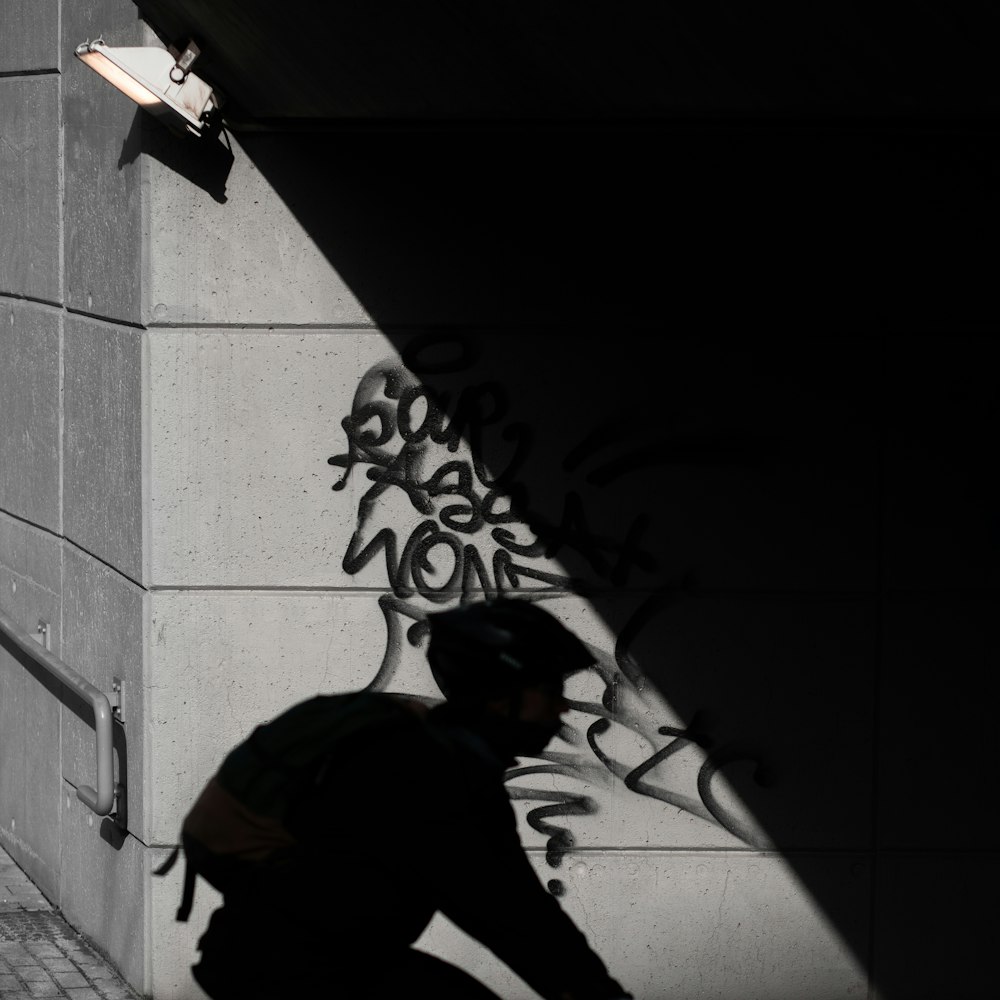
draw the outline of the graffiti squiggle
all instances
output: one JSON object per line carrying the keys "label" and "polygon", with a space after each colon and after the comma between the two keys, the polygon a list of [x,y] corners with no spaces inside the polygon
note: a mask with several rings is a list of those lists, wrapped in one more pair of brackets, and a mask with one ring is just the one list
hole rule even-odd
{"label": "graffiti squiggle", "polygon": [[[359,500],[357,524],[342,561],[345,572],[355,575],[382,555],[391,592],[378,599],[386,624],[386,646],[370,689],[386,689],[395,680],[405,642],[419,647],[427,637],[426,607],[519,589],[526,600],[545,600],[561,594],[586,594],[587,583],[555,570],[548,562],[566,547],[581,555],[596,577],[621,587],[634,570],[651,571],[656,563],[640,546],[649,517],[635,516],[621,540],[597,536],[588,529],[582,497],[569,491],[558,526],[530,521],[527,490],[516,478],[531,452],[532,432],[524,423],[505,422],[510,407],[503,387],[494,381],[465,386],[454,399],[423,384],[394,358],[372,367],[359,384],[350,414],[342,421],[348,449],[328,460],[345,471],[332,488],[343,491],[351,475],[361,466],[371,484]],[[555,868],[575,842],[565,820],[599,812],[599,798],[611,795],[617,782],[636,795],[673,806],[722,829],[752,847],[771,846],[759,829],[726,807],[715,791],[722,768],[749,758],[734,747],[712,747],[697,714],[685,726],[667,725],[629,649],[652,618],[676,604],[684,587],[653,594],[638,607],[619,636],[613,654],[594,647],[595,671],[603,686],[598,702],[571,702],[572,709],[592,718],[584,734],[564,726],[563,738],[576,752],[544,751],[535,762],[510,769],[506,778],[511,799],[539,803],[528,810],[527,822],[547,840],[547,861]],[[678,752],[694,749],[702,756],[695,786],[687,793],[653,779]],[[376,526],[380,505],[392,490],[421,518],[401,546],[395,525]],[[617,760],[607,748],[606,734],[622,726],[652,750],[638,765]],[[577,468],[591,453],[606,449],[616,437],[594,431],[569,453],[563,468]],[[588,793],[527,787],[521,779],[542,774],[585,783]],[[508,460],[502,472],[492,476],[482,460],[487,435],[494,455],[498,439],[507,446]],[[620,471],[613,458],[608,469]]]}

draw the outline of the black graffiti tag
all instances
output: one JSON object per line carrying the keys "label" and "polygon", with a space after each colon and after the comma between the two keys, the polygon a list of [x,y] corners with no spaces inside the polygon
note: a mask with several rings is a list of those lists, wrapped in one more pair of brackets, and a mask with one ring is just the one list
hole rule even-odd
{"label": "black graffiti tag", "polygon": [[[533,450],[533,430],[512,418],[507,390],[497,381],[471,382],[450,393],[420,383],[417,376],[466,372],[476,361],[475,351],[463,337],[427,335],[402,356],[376,364],[363,376],[343,425],[347,449],[327,460],[344,471],[332,488],[340,492],[362,468],[368,485],[359,499],[357,522],[341,565],[352,576],[382,557],[391,591],[378,599],[386,624],[386,642],[380,666],[369,687],[378,691],[393,683],[405,643],[417,648],[427,640],[426,607],[519,590],[526,599],[543,600],[560,593],[587,594],[598,580],[622,588],[633,572],[652,573],[656,562],[641,546],[650,521],[645,513],[634,516],[620,539],[599,535],[589,525],[583,496],[567,490],[559,520],[545,524],[533,510],[521,476]],[[649,725],[650,711],[633,715],[628,706],[644,702],[643,678],[627,649],[652,616],[672,605],[677,595],[668,588],[644,599],[622,631],[613,654],[593,648],[603,693],[598,701],[571,705],[592,720],[583,734],[563,728],[573,752],[544,751],[535,762],[512,768],[506,776],[511,799],[536,803],[527,813],[527,822],[547,839],[547,861],[555,868],[575,841],[562,820],[598,812],[598,800],[590,793],[526,787],[519,780],[538,773],[580,780],[601,794],[612,794],[615,781],[637,795],[672,805],[724,829],[747,844],[764,848],[768,842],[749,822],[725,809],[712,784],[723,767],[748,758],[734,748],[714,747],[694,716],[685,726]],[[601,487],[646,464],[694,460],[687,445],[636,452],[622,421],[595,429],[567,453],[562,469],[572,472],[597,454],[603,464],[586,482]],[[615,727],[626,727],[655,749],[637,766],[624,765],[605,750],[605,735]],[[663,785],[662,777],[672,757],[686,747],[696,747],[703,756],[695,787],[686,792]],[[418,516],[403,538],[394,519],[379,527],[379,512],[394,498]],[[567,551],[577,554],[592,574],[588,580],[555,571],[548,561]],[[696,454],[706,461],[725,460],[731,443],[713,440]],[[607,450],[622,442],[630,449],[624,459],[608,458]],[[554,879],[549,888],[558,895],[562,885]]]}
{"label": "black graffiti tag", "polygon": [[[372,484],[360,500],[357,526],[343,560],[344,572],[354,575],[382,553],[392,591],[399,597],[419,596],[437,603],[449,601],[457,590],[466,601],[480,588],[488,597],[529,584],[534,589],[586,590],[587,581],[530,565],[531,560],[556,558],[565,548],[581,554],[595,576],[622,586],[633,568],[652,569],[653,559],[639,547],[649,519],[642,515],[635,517],[622,541],[592,533],[579,494],[567,493],[560,522],[549,526],[530,516],[527,490],[516,478],[530,451],[532,435],[525,423],[507,422],[495,436],[507,447],[507,460],[501,472],[492,475],[483,462],[485,432],[499,425],[510,409],[505,389],[497,382],[464,386],[455,399],[414,382],[412,375],[397,362],[376,365],[362,379],[350,414],[341,422],[347,437],[347,451],[327,460],[345,471],[333,488],[342,491],[356,466],[366,465],[366,477]],[[423,517],[401,546],[395,526],[382,527],[366,542],[379,500],[390,490],[401,490],[414,510]],[[486,557],[471,536],[478,535],[487,528],[494,552]],[[464,440],[470,458],[452,457]],[[429,470],[433,454],[446,459]]]}

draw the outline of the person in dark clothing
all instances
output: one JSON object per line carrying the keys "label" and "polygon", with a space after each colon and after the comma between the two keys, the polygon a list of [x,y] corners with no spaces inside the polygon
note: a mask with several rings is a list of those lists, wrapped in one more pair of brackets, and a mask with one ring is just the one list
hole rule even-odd
{"label": "person in dark clothing", "polygon": [[446,701],[430,708],[416,699],[370,691],[314,698],[285,713],[285,731],[307,732],[310,719],[332,718],[333,737],[304,791],[291,795],[279,821],[249,810],[235,774],[241,753],[274,758],[264,726],[231,754],[185,821],[183,840],[190,864],[223,890],[223,901],[198,944],[202,957],[192,972],[213,1000],[319,996],[384,998],[411,995],[472,1000],[496,996],[464,971],[411,947],[438,911],[493,952],[546,1000],[609,1000],[628,996],[533,871],[518,837],[515,816],[502,780],[516,756],[538,754],[558,731],[564,710],[563,677],[594,662],[587,648],[547,612],[527,601],[498,599],[430,615],[429,664]]}

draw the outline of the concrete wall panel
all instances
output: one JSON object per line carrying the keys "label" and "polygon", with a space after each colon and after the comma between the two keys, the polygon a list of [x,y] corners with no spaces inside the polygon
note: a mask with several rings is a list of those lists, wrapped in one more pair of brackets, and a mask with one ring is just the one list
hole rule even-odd
{"label": "concrete wall panel", "polygon": [[[563,879],[565,893],[559,900],[623,987],[646,1000],[665,1000],[670,997],[728,1000],[825,1000],[863,996],[866,988],[865,958],[850,951],[783,858],[770,855],[720,853],[642,852],[589,852],[569,855]],[[481,946],[439,916],[416,945],[461,965],[507,1000],[530,1000],[537,995]],[[841,908],[865,912],[870,890],[867,864],[855,856],[818,856],[809,859],[811,881],[822,884],[828,901]],[[547,881],[540,855],[531,855],[541,877]]]}
{"label": "concrete wall panel", "polygon": [[[416,589],[479,589],[496,583],[497,530],[513,538],[509,562],[526,569],[501,574],[533,588],[553,581],[646,589],[692,574],[700,585],[760,589],[868,588],[874,584],[874,438],[860,416],[858,426],[842,427],[835,402],[814,386],[789,388],[787,379],[766,393],[766,407],[738,395],[747,359],[736,344],[674,344],[659,391],[677,407],[676,430],[664,429],[660,395],[636,396],[634,375],[596,388],[592,357],[573,343],[558,342],[567,360],[557,362],[560,381],[575,388],[572,400],[529,382],[557,368],[553,345],[544,347],[551,362],[531,367],[526,390],[518,392],[520,359],[541,349],[519,337],[454,338],[434,346],[456,361],[447,378],[427,377],[428,391],[450,396],[442,415],[428,420],[426,396],[399,398],[400,391],[417,392],[424,374],[408,374],[379,333],[274,333],[177,331],[152,340],[153,581],[158,584],[392,586],[427,558],[435,568]],[[523,517],[501,525],[496,519],[511,502],[506,490],[530,492],[531,513],[550,525],[572,522],[571,537],[551,551],[559,565],[531,551],[537,536]],[[418,373],[439,363],[415,336],[394,338]],[[471,460],[464,440],[445,440],[461,405],[479,416],[454,423],[480,440],[481,463]],[[856,345],[831,356],[833,393],[842,367],[870,358]],[[489,480],[517,461],[523,468],[488,506]],[[252,437],[242,430],[256,412],[268,415]],[[477,510],[494,518],[474,526],[468,496]],[[404,460],[403,424],[412,442],[413,461]],[[465,545],[472,545],[484,568],[479,574]],[[449,588],[457,551],[463,565]],[[438,436],[420,438],[426,419]],[[782,345],[768,345],[762,368]],[[353,535],[357,546],[344,569]],[[788,432],[788,414],[801,417]]]}
{"label": "concrete wall panel", "polygon": [[[993,760],[995,753],[995,714],[999,691],[995,666],[1000,659],[996,629],[997,608],[995,596],[943,594],[935,596],[897,596],[886,604],[879,712],[879,840],[882,848],[920,850],[992,850],[997,845],[993,824],[974,820],[992,792],[976,762]],[[955,735],[946,745],[942,740],[942,728]]]}
{"label": "concrete wall panel", "polygon": [[[0,644],[0,843],[52,901],[59,902],[60,837],[59,770],[60,686],[22,654],[11,652]],[[25,632],[35,634],[39,620],[49,624],[49,647],[58,656],[62,655],[60,603],[61,581],[61,544],[55,537],[0,514],[0,604]]]}
{"label": "concrete wall panel", "polygon": [[887,585],[897,589],[996,588],[1000,583],[1000,531],[995,520],[1000,497],[992,460],[1000,418],[1000,410],[991,373],[996,369],[996,336],[962,337],[949,332],[933,336],[915,336],[889,342],[885,402],[887,418],[884,517],[885,573]]}
{"label": "concrete wall panel", "polygon": [[[538,332],[465,333],[438,332],[438,355],[451,359],[451,371],[438,374],[428,341],[391,334],[401,353],[434,390],[479,396],[482,458],[497,476],[517,457],[516,481],[537,520],[555,527],[569,520],[575,529],[555,553],[566,571],[594,586],[651,589],[688,576],[697,587],[748,590],[859,590],[875,586],[877,352],[865,339],[791,338],[765,335],[749,339],[731,333],[682,335],[669,326],[659,335],[610,324],[605,327]],[[638,552],[617,571],[629,538]]]}
{"label": "concrete wall panel", "polygon": [[[576,844],[593,850],[563,855],[555,868],[542,849],[533,853],[541,879],[564,884],[567,904],[613,967],[640,996],[852,996],[864,978],[857,963],[810,899],[811,892],[836,909],[836,922],[866,920],[868,879],[854,854],[817,863],[814,857],[793,857],[797,877],[779,856],[760,858],[754,851],[717,853],[647,850],[658,845],[741,846],[740,839],[684,810],[627,792],[618,781],[598,781],[591,772],[545,775],[542,790],[580,788],[600,801],[598,811],[570,823]],[[370,680],[381,663],[388,688],[433,695],[422,653],[402,638],[413,618],[391,608],[380,610],[374,594],[157,592],[153,597],[151,678],[153,843],[172,843],[186,811],[227,750],[259,723],[313,692],[352,689]],[[816,711],[783,733],[803,756],[803,773],[816,772],[834,729],[842,735],[842,768],[857,777],[867,766],[843,735],[864,721],[864,712],[852,722],[850,705],[830,696],[824,681],[833,668],[807,640],[820,634],[830,660],[847,664],[854,641],[872,647],[865,611],[834,606],[788,610],[755,601],[753,607],[687,614],[712,633],[730,633],[729,653],[747,646],[747,674],[762,646],[774,657],[773,638],[797,617],[800,641],[788,650],[785,667],[768,680],[754,674],[766,691],[762,699],[742,690],[730,694],[766,733],[779,727],[766,713],[768,684],[813,681]],[[475,973],[485,975],[502,996],[526,996],[480,948],[447,936],[439,947],[436,928],[426,939]],[[651,693],[620,693],[633,712],[618,738],[603,745],[618,760],[651,748],[637,746],[636,731],[663,706]],[[566,598],[547,605],[599,650],[608,648],[611,636],[579,598]],[[162,967],[180,991],[197,936],[183,929],[175,933],[176,965],[164,957]],[[832,836],[814,835],[812,843],[866,838],[842,829],[813,802],[798,802],[812,824],[833,826]],[[686,657],[685,669],[700,669],[689,660],[696,631],[671,623],[679,633],[666,659]],[[694,779],[699,761],[675,760],[667,781]],[[776,795],[801,796],[802,784],[794,774],[778,782]],[[517,802],[525,843],[545,843],[524,819],[528,801]],[[581,676],[571,696],[596,701],[593,678]],[[618,844],[647,847],[643,852],[607,852],[599,849],[617,838]],[[816,787],[838,797],[829,772],[815,778]],[[768,874],[755,880],[748,873],[752,861]],[[167,920],[177,897],[169,894],[162,906]],[[564,755],[581,749],[557,743],[553,748]],[[686,992],[700,977],[704,993]],[[631,866],[629,878],[622,874],[624,856]],[[657,858],[657,873],[647,868],[650,857]],[[669,723],[684,721],[666,710]]]}
{"label": "concrete wall panel", "polygon": [[[144,701],[144,591],[107,566],[67,543],[64,562],[64,660],[103,692],[111,693],[114,676],[122,680],[123,727],[114,725],[115,779],[125,783],[127,796],[126,825],[131,832],[145,840],[144,767],[146,720]],[[82,784],[94,785],[96,780],[95,743],[91,709],[73,700],[63,712],[62,749],[63,777],[76,787]]]}
{"label": "concrete wall panel", "polygon": [[229,137],[235,157],[230,169],[221,150],[182,142],[161,127],[151,125],[147,136],[150,257],[142,317],[144,324],[289,324],[369,324],[371,319],[300,223],[241,148],[237,135]]}
{"label": "concrete wall panel", "polygon": [[359,636],[384,629],[378,605],[369,595],[342,596],[318,593],[156,593],[152,597],[148,744],[152,817],[149,832],[153,844],[176,844],[182,819],[227,752],[257,725],[311,695],[361,688],[377,674],[380,657],[378,650],[359,651]]}
{"label": "concrete wall panel", "polygon": [[147,852],[135,837],[122,834],[110,819],[102,819],[76,798],[74,785],[64,781],[62,788],[62,865],[60,883],[61,908],[67,921],[99,946],[110,958],[121,974],[140,994],[148,995],[149,938],[147,917],[149,884],[145,865]]}
{"label": "concrete wall panel", "polygon": [[55,70],[61,66],[61,54],[59,46],[59,26],[60,0],[4,0],[0,17],[0,73],[13,73],[23,71]]}
{"label": "concrete wall panel", "polygon": [[149,933],[154,945],[150,952],[151,994],[158,1000],[207,1000],[207,996],[191,975],[190,967],[198,961],[197,942],[207,926],[212,911],[222,904],[222,895],[203,879],[198,880],[192,911],[188,923],[178,922],[175,918],[182,892],[184,868],[182,860],[164,877],[149,874],[169,857],[168,849],[146,849],[146,863],[151,895]]}
{"label": "concrete wall panel", "polygon": [[[666,602],[637,631],[629,624],[649,603],[641,595],[597,600],[598,611],[584,598],[549,598],[544,605],[590,644],[598,660],[597,668],[575,675],[567,683],[567,696],[578,706],[565,717],[566,727],[543,761],[524,761],[531,770],[508,780],[526,844],[551,850],[550,860],[557,866],[563,834],[577,847],[636,846],[675,848],[869,849],[872,843],[873,715],[870,701],[856,697],[868,678],[875,646],[874,609],[865,601],[679,598]],[[621,623],[616,632],[632,632],[627,658],[642,673],[636,683],[608,622]],[[419,674],[404,659],[398,688],[405,691]],[[565,815],[545,811],[568,796]]]}
{"label": "concrete wall panel", "polygon": [[365,579],[353,581],[340,569],[344,539],[349,538],[360,494],[334,493],[331,488],[340,475],[326,460],[346,445],[339,421],[349,412],[360,372],[392,352],[384,338],[376,333],[163,332],[150,336],[151,432],[151,582],[157,585],[301,586],[365,584]]}
{"label": "concrete wall panel", "polygon": [[[581,847],[754,848],[868,849],[871,842],[871,705],[857,702],[850,682],[829,686],[829,676],[862,678],[874,643],[869,608],[860,604],[785,605],[778,601],[693,602],[634,646],[639,667],[654,654],[677,667],[677,683],[635,685],[616,668],[609,629],[582,598],[561,598],[545,604],[591,644],[600,665],[571,679],[567,693],[578,707],[567,715],[564,733],[541,759],[521,762],[530,770],[508,781],[526,845],[551,848],[554,867],[568,842]],[[313,693],[349,690],[374,682],[383,689],[439,698],[424,657],[425,639],[408,632],[432,607],[387,596],[296,592],[157,592],[152,599],[151,743],[154,843],[173,843],[185,812],[227,751],[256,725]],[[712,701],[690,708],[683,674],[714,669],[698,652],[726,663],[732,677],[746,677],[744,686],[715,687]],[[554,816],[544,811],[555,801],[578,802],[587,808]],[[773,695],[783,685],[796,691],[796,711]],[[613,709],[599,708],[614,688]],[[699,729],[699,714],[712,720],[707,729]],[[710,753],[695,741],[708,737]]]}
{"label": "concrete wall panel", "polygon": [[[296,702],[317,693],[353,690],[376,681],[380,689],[440,698],[426,661],[426,638],[408,641],[407,633],[433,606],[364,594],[305,592],[157,592],[152,597],[150,784],[155,818],[151,835],[157,843],[175,842],[182,818],[227,751],[259,724]],[[660,724],[682,724],[655,691],[622,693],[619,720],[599,742],[615,763],[605,767],[591,752],[582,736],[597,717],[583,709],[567,716],[572,742],[555,742],[552,770],[511,781],[519,790],[518,810],[525,842],[542,847],[547,839],[532,828],[530,810],[547,804],[552,791],[584,796],[594,806],[591,813],[566,824],[578,844],[740,847],[745,841],[714,819],[697,798],[698,769],[706,760],[701,751],[678,755],[665,776],[654,769],[649,779],[658,794],[668,788],[680,802],[690,800],[695,813],[628,790],[616,775],[620,766],[635,767],[671,741],[655,732]],[[611,637],[582,601],[573,597],[547,604],[610,660]],[[577,677],[569,693],[592,705],[600,700],[605,684],[595,672]],[[741,831],[754,823],[747,810],[726,791],[728,812],[739,817]],[[721,774],[715,791],[729,787]]]}
{"label": "concrete wall panel", "polygon": [[973,1000],[995,993],[995,901],[1000,890],[1000,855],[994,850],[964,854],[940,852],[888,854],[880,859],[874,937],[873,1000],[893,1000],[899,996],[911,1000],[934,1000],[943,996]]}
{"label": "concrete wall panel", "polygon": [[60,164],[61,156],[59,99],[61,78],[53,74],[20,78],[10,77],[0,79],[0,104],[4,109],[0,146],[0,279],[0,291],[57,303],[62,300],[60,237]]}
{"label": "concrete wall panel", "polygon": [[64,401],[65,423],[64,446],[65,533],[70,540],[136,580],[141,580],[143,563],[142,540],[142,334],[136,330],[68,316],[66,324],[64,371]]}
{"label": "concrete wall panel", "polygon": [[[65,125],[64,191],[66,303],[71,309],[115,319],[138,321],[141,290],[142,224],[140,213],[140,153],[143,118],[137,106],[78,60],[67,56],[63,82],[63,113]],[[70,54],[80,42],[103,35],[108,44],[119,46],[140,45],[144,34],[135,5],[128,0],[98,0],[92,3],[64,3],[62,19],[62,49]]]}
{"label": "concrete wall panel", "polygon": [[0,508],[57,533],[61,531],[60,472],[61,387],[60,382],[60,315],[52,309],[21,301],[8,300],[0,313],[0,437]]}

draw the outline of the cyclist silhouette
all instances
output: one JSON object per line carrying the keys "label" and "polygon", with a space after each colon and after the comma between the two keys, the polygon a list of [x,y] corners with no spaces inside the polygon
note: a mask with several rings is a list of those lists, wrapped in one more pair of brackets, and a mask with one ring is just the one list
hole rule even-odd
{"label": "cyclist silhouette", "polygon": [[365,691],[309,699],[259,729],[228,756],[184,822],[183,838],[189,869],[180,919],[188,912],[195,871],[222,890],[223,900],[198,943],[202,958],[192,971],[212,1000],[231,1000],[318,995],[381,998],[410,995],[471,1000],[496,996],[463,970],[412,947],[437,911],[485,945],[546,1000],[606,1000],[628,996],[536,875],[523,850],[502,778],[517,756],[538,754],[559,730],[567,704],[563,696],[563,677],[594,663],[585,645],[545,610],[524,600],[498,599],[431,614],[428,662],[446,701],[432,707],[406,696]]}

